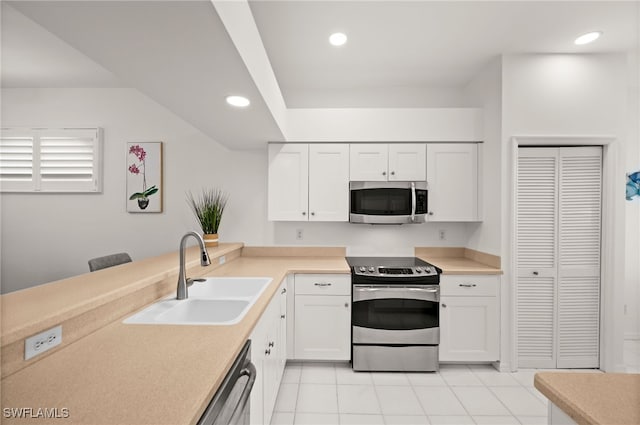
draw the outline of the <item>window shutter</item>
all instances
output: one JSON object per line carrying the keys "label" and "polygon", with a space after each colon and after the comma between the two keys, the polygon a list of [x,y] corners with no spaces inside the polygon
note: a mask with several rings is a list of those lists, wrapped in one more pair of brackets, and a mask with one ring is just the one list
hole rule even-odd
{"label": "window shutter", "polygon": [[15,131],[11,129],[2,129],[0,136],[0,190],[5,191],[28,191],[34,187],[34,175],[33,171],[34,159],[34,135],[29,131]]}
{"label": "window shutter", "polygon": [[77,191],[86,192],[97,191],[98,175],[98,158],[99,154],[98,135],[96,129],[64,129],[63,131],[53,130],[45,130],[40,133],[40,183],[42,191]]}
{"label": "window shutter", "polygon": [[10,128],[2,130],[0,138],[0,192],[101,192],[101,130],[96,128],[86,129],[65,128],[61,129],[29,129]]}

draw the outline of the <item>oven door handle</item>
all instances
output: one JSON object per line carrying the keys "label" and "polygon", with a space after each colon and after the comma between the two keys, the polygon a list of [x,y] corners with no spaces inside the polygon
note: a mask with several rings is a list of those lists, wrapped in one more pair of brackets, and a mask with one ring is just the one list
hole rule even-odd
{"label": "oven door handle", "polygon": [[360,285],[353,285],[353,302],[377,299],[410,299],[439,302],[439,287],[422,287],[400,286],[382,286]]}
{"label": "oven door handle", "polygon": [[411,182],[411,191],[412,203],[411,218],[411,222],[415,222],[416,204],[416,193],[415,182]]}

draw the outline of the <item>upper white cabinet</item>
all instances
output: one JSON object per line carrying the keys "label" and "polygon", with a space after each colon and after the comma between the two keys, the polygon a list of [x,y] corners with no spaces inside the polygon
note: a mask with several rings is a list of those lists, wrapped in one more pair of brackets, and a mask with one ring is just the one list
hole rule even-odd
{"label": "upper white cabinet", "polygon": [[426,144],[388,144],[388,157],[389,181],[423,181],[427,178],[426,171]]}
{"label": "upper white cabinet", "polygon": [[350,144],[350,180],[355,181],[424,181],[426,177],[426,151],[425,144],[417,143],[396,143],[392,144]]}
{"label": "upper white cabinet", "polygon": [[428,201],[429,221],[479,221],[478,206],[478,164],[477,144],[465,143],[428,143],[426,149],[426,156],[428,191]]}
{"label": "upper white cabinet", "polygon": [[268,151],[269,162],[268,171],[268,219],[288,221],[307,220],[308,204],[308,144],[268,144]]}
{"label": "upper white cabinet", "polygon": [[348,221],[349,215],[349,148],[348,144],[310,144],[309,149],[309,201],[308,205],[309,213],[309,221]]}
{"label": "upper white cabinet", "polygon": [[348,221],[349,185],[349,144],[269,144],[268,197],[268,219],[274,221]]}

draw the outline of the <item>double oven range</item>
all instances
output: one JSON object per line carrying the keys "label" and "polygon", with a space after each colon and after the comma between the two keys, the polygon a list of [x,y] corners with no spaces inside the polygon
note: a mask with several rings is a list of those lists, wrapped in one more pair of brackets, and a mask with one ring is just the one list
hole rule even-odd
{"label": "double oven range", "polygon": [[353,369],[357,371],[438,371],[439,321],[439,293],[440,269],[415,257],[347,257],[347,262],[351,266],[352,282],[352,359]]}

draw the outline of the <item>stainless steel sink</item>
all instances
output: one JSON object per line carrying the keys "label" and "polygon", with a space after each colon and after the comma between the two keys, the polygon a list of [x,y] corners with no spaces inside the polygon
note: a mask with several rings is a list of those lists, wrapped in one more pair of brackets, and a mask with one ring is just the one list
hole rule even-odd
{"label": "stainless steel sink", "polygon": [[172,295],[149,306],[124,320],[125,324],[157,324],[180,325],[232,325],[241,321],[272,280],[271,278],[207,278],[202,281],[195,282],[189,289],[189,298],[184,300],[178,300]]}

